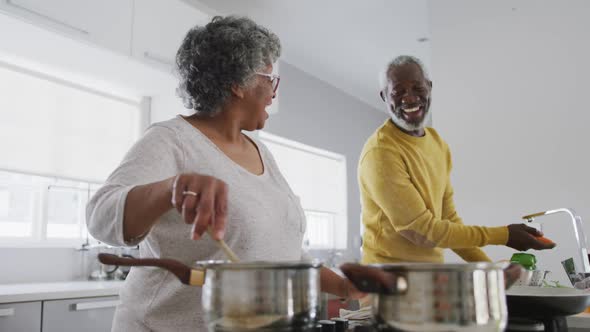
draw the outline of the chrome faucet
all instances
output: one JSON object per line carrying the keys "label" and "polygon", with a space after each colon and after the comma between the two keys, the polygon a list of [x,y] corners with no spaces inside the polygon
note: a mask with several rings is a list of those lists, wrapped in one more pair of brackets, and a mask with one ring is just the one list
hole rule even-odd
{"label": "chrome faucet", "polygon": [[590,273],[590,264],[588,255],[587,242],[585,234],[583,229],[582,220],[580,216],[576,215],[573,209],[563,208],[551,210],[532,214],[521,217],[528,222],[533,222],[536,217],[553,214],[560,213],[564,213],[568,214],[571,220],[573,226],[576,239],[579,250],[581,260],[583,267],[583,272]]}

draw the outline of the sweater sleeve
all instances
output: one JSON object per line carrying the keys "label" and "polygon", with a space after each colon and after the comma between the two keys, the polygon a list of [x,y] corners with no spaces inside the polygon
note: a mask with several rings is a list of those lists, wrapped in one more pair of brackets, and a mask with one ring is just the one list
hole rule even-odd
{"label": "sweater sleeve", "polygon": [[507,240],[507,227],[499,227],[468,226],[448,219],[437,219],[427,207],[411,179],[407,169],[399,153],[393,149],[375,148],[366,153],[361,162],[360,175],[361,185],[383,212],[397,232],[416,245],[427,247],[437,247],[455,249],[463,249],[484,246],[490,244],[505,244]]}
{"label": "sweater sleeve", "polygon": [[125,242],[123,235],[123,224],[125,209],[125,201],[130,190],[136,186],[160,181],[178,174],[183,167],[184,158],[180,140],[172,129],[158,125],[154,125],[147,130],[145,134],[128,152],[119,166],[113,171],[104,184],[91,199],[86,208],[86,220],[89,233],[99,241],[116,246],[136,246],[147,234],[131,242]]}

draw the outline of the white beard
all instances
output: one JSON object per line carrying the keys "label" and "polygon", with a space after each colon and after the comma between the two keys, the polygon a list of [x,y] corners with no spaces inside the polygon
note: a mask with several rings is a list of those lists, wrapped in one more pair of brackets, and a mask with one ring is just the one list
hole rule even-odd
{"label": "white beard", "polygon": [[415,131],[419,130],[424,129],[425,124],[428,112],[427,114],[426,112],[422,120],[417,124],[409,123],[404,119],[398,116],[395,112],[391,111],[390,110],[390,115],[393,122],[399,127],[407,131]]}

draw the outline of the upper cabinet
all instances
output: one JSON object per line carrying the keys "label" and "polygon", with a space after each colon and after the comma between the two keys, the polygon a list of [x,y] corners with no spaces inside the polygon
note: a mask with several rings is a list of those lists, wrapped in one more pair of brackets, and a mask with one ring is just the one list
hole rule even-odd
{"label": "upper cabinet", "polygon": [[[181,0],[0,0],[0,14],[4,13],[30,23],[83,42],[109,49],[147,64],[151,67],[172,74],[177,50],[189,30],[198,25],[206,25],[210,20],[212,15],[194,7]],[[278,113],[278,97],[268,109],[268,113]],[[279,72],[277,67],[275,73]]]}
{"label": "upper cabinet", "polygon": [[40,26],[50,29],[77,39],[88,41],[125,54],[130,54],[133,13],[133,0],[50,0],[0,0],[0,10]]}
{"label": "upper cabinet", "polygon": [[189,29],[197,25],[204,25],[209,22],[210,16],[181,1],[159,0],[135,0],[135,12],[133,26],[133,34],[132,53],[134,57],[170,72],[174,65],[176,53],[182,41]]}

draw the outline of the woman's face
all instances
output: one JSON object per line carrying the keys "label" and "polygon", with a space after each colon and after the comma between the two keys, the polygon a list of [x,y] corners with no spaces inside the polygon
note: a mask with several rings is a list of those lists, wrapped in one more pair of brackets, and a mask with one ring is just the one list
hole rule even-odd
{"label": "woman's face", "polygon": [[[263,128],[269,115],[265,109],[270,106],[275,95],[271,78],[259,74],[255,74],[254,82],[251,88],[249,88],[246,92],[244,100],[244,109],[247,110],[246,125],[244,129],[251,131],[252,130],[258,130]],[[270,65],[258,72],[271,75],[274,67]]]}

